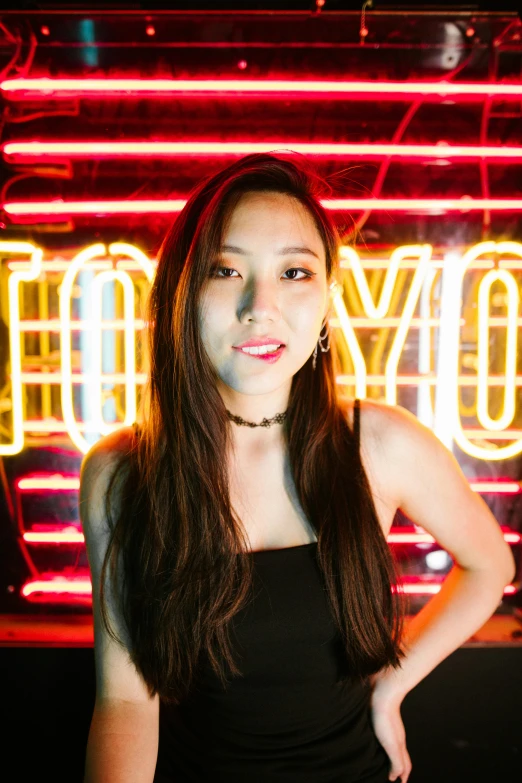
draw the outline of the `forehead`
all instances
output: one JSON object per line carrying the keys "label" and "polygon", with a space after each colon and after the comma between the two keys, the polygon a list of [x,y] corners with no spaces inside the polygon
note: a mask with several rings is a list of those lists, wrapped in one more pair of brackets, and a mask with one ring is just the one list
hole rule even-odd
{"label": "forehead", "polygon": [[309,247],[316,252],[319,257],[324,256],[323,244],[313,218],[305,206],[297,199],[288,195],[275,192],[263,193],[245,193],[240,199],[229,218],[223,234],[223,241],[231,245],[236,238],[238,243],[252,241],[257,247],[261,242],[264,247],[271,246],[275,248],[285,244],[291,244],[290,240],[307,241]]}

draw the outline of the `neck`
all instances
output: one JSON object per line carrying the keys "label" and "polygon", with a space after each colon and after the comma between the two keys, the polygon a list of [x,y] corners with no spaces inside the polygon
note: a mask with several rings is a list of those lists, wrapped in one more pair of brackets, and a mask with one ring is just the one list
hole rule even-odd
{"label": "neck", "polygon": [[262,456],[274,451],[284,448],[285,442],[283,435],[283,424],[274,423],[269,427],[261,427],[251,428],[237,425],[232,421],[230,422],[231,432],[231,441],[233,450],[236,456],[243,460],[247,461],[253,458]]}
{"label": "neck", "polygon": [[271,430],[275,428],[282,428],[285,420],[289,402],[289,395],[279,390],[275,394],[265,395],[265,398],[251,395],[238,395],[233,398],[228,394],[221,394],[233,430]]}

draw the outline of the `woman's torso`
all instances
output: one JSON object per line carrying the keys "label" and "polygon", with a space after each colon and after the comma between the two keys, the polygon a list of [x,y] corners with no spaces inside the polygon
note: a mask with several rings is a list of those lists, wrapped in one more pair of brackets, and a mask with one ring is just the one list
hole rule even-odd
{"label": "woman's torso", "polygon": [[[243,513],[241,518],[250,541],[254,568],[254,599],[234,616],[231,627],[231,638],[243,676],[231,678],[225,690],[205,658],[189,699],[178,707],[160,706],[160,741],[155,783],[215,781],[262,783],[269,781],[276,783],[385,783],[389,768],[389,758],[375,736],[370,719],[369,686],[353,680],[340,684],[340,675],[348,675],[342,642],[330,611],[324,582],[317,561],[317,540],[287,484],[283,498],[281,479],[277,485],[277,472],[264,469],[264,498],[272,497],[267,520],[244,512],[256,508],[255,495],[234,496]],[[361,433],[357,405],[353,421],[355,434]],[[236,483],[236,492],[248,490],[248,481]]]}

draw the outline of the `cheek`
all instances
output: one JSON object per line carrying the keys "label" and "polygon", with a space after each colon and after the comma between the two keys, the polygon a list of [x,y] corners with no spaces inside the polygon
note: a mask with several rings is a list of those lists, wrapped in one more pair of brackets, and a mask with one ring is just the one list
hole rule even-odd
{"label": "cheek", "polygon": [[227,331],[227,325],[230,320],[230,315],[228,310],[214,302],[211,307],[207,306],[205,310],[201,312],[199,321],[201,338],[208,351],[215,353],[221,352],[229,338],[230,331]]}
{"label": "cheek", "polygon": [[323,309],[323,304],[316,296],[305,303],[301,302],[293,308],[289,307],[287,312],[288,318],[291,322],[293,328],[303,334],[307,332],[315,332],[322,321]]}

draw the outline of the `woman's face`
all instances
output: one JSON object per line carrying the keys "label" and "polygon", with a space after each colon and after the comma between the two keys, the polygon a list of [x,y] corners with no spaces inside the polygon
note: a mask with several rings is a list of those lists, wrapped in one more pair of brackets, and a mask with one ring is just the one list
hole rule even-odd
{"label": "woman's face", "polygon": [[[255,411],[252,399],[245,408],[234,392],[247,395],[275,394],[273,403],[289,393],[292,376],[303,366],[314,350],[329,304],[324,245],[311,216],[298,200],[283,193],[246,193],[238,203],[224,232],[222,250],[214,260],[216,266],[202,290],[199,304],[201,336],[206,350],[220,380],[219,388],[227,403],[239,402],[239,409]],[[270,364],[233,348],[250,339],[270,337],[285,345],[279,360]],[[272,407],[266,398],[259,410]]]}

